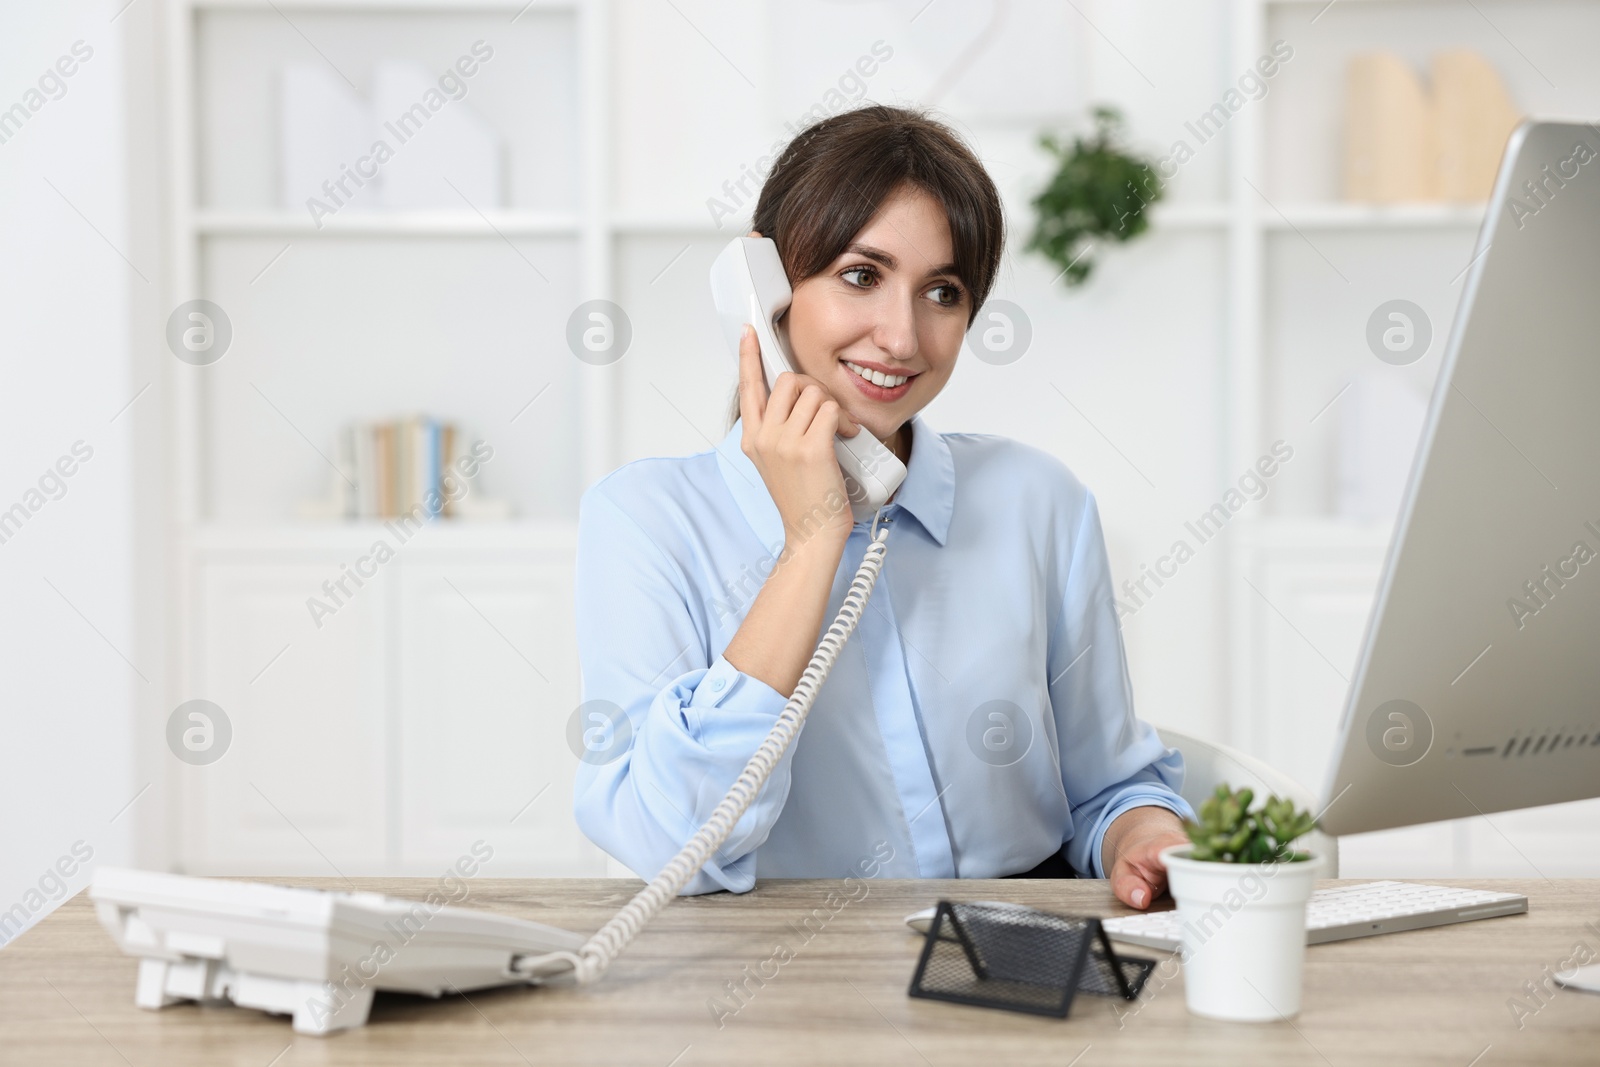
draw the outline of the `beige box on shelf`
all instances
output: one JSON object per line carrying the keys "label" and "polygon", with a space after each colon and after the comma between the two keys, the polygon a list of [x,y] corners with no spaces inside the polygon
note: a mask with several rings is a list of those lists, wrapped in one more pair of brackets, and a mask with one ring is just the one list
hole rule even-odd
{"label": "beige box on shelf", "polygon": [[1431,64],[1437,136],[1439,199],[1454,201],[1483,201],[1489,197],[1505,145],[1520,117],[1493,66],[1478,53],[1462,49],[1435,54]]}
{"label": "beige box on shelf", "polygon": [[1412,67],[1398,56],[1384,51],[1355,56],[1350,62],[1347,78],[1344,185],[1346,200],[1389,202],[1435,200],[1437,184],[1434,162],[1436,155],[1433,104]]}
{"label": "beige box on shelf", "polygon": [[1394,53],[1376,52],[1353,56],[1347,71],[1345,130],[1344,193],[1346,200],[1385,203],[1425,201],[1483,201],[1489,194],[1503,148],[1519,117],[1492,65],[1475,51],[1461,49],[1437,53],[1431,61],[1431,92],[1410,64]]}

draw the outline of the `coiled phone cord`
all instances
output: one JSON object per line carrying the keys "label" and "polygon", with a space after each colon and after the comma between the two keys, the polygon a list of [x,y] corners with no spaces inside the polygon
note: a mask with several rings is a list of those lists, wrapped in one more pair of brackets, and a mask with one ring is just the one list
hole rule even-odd
{"label": "coiled phone cord", "polygon": [[599,979],[644,926],[669,902],[729,836],[803,726],[818,691],[830,673],[837,656],[857,626],[881,570],[887,550],[888,524],[880,531],[881,507],[873,519],[867,550],[835,618],[818,645],[786,705],[766,737],[709,818],[660,873],[576,952],[561,951],[518,958],[513,969],[531,978],[560,972],[569,965],[581,985]]}

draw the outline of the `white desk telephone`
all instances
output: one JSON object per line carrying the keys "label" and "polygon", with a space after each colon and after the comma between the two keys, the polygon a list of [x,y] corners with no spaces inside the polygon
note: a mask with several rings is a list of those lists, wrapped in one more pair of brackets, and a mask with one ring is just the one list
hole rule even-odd
{"label": "white desk telephone", "polygon": [[[125,953],[141,958],[134,1002],[152,1010],[183,1000],[234,1003],[292,1016],[295,1031],[321,1035],[366,1023],[374,990],[389,989],[436,995],[512,983],[540,984],[570,974],[583,984],[599,979],[614,959],[722,845],[796,737],[839,652],[855,630],[887,553],[888,526],[880,527],[875,515],[907,474],[905,466],[866,429],[853,438],[834,441],[856,520],[873,519],[868,546],[839,610],[767,736],[705,823],[652,881],[590,938],[531,922],[444,906],[416,926],[398,925],[420,905],[371,893],[335,893],[102,868],[89,891],[101,923]],[[773,241],[739,236],[717,258],[710,276],[718,314],[736,357],[743,323],[755,325],[770,386],[789,360],[777,323],[790,304],[791,290]],[[372,953],[375,935],[402,941],[395,952],[378,960]]]}
{"label": "white desk telephone", "polygon": [[[783,370],[798,371],[789,349],[786,325],[781,320],[791,304],[792,290],[774,241],[768,238],[737,237],[718,255],[709,273],[712,293],[721,328],[737,361],[742,327],[747,321],[755,326],[769,390]],[[834,443],[855,521],[869,521],[906,477],[906,466],[865,427],[853,438],[836,436]]]}

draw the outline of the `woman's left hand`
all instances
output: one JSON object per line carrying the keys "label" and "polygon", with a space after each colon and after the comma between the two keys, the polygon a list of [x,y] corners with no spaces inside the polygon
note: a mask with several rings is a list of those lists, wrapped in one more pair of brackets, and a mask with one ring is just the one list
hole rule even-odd
{"label": "woman's left hand", "polygon": [[1118,899],[1135,908],[1146,909],[1167,887],[1166,870],[1157,855],[1161,849],[1174,844],[1188,844],[1189,840],[1177,815],[1167,808],[1156,806],[1143,806],[1130,809],[1115,819],[1105,832],[1102,845],[1102,868],[1108,871],[1113,893]]}

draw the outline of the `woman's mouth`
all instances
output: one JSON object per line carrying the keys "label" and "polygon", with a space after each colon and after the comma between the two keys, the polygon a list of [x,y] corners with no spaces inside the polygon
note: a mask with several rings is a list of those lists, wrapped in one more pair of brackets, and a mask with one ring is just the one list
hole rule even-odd
{"label": "woman's mouth", "polygon": [[875,401],[888,402],[898,400],[907,394],[915,375],[891,375],[848,361],[842,361],[856,387],[864,396]]}

